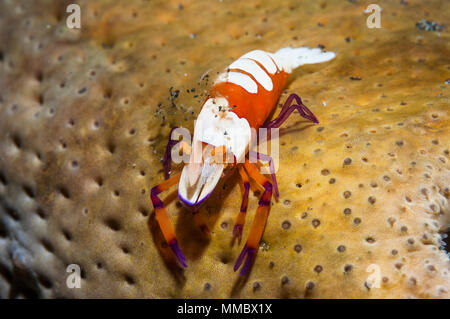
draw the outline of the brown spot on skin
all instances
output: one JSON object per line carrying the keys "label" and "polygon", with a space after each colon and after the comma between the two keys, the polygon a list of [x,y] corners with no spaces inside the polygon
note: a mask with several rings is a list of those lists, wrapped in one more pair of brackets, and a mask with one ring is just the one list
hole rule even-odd
{"label": "brown spot on skin", "polygon": [[353,266],[349,264],[348,264],[344,266],[344,272],[347,273],[351,272],[353,268]]}
{"label": "brown spot on skin", "polygon": [[282,224],[282,227],[284,230],[288,230],[291,226],[291,225],[290,221],[286,221],[288,220],[284,221]]}
{"label": "brown spot on skin", "polygon": [[395,269],[396,267],[399,271],[403,266],[403,263],[399,262],[395,263]]}
{"label": "brown spot on skin", "polygon": [[344,191],[343,196],[346,200],[347,199],[351,197],[351,192],[349,191]]}
{"label": "brown spot on skin", "polygon": [[436,269],[434,265],[428,265],[427,268],[428,271],[436,271]]}
{"label": "brown spot on skin", "polygon": [[313,219],[312,222],[313,227],[316,228],[319,226],[320,226],[320,220],[318,219]]}
{"label": "brown spot on skin", "polygon": [[392,227],[396,221],[396,219],[392,217],[389,217],[387,221],[390,225]]}
{"label": "brown spot on skin", "polygon": [[315,287],[315,283],[310,281],[308,281],[305,286],[306,289],[309,290],[309,291],[314,289]]}

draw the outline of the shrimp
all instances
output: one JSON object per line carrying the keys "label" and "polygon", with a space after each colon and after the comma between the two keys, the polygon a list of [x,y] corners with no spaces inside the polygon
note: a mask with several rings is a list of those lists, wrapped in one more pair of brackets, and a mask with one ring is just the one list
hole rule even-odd
{"label": "shrimp", "polygon": [[[292,93],[286,100],[278,116],[270,122],[266,121],[276,106],[287,79],[294,69],[302,65],[329,61],[335,57],[335,53],[304,47],[297,48],[285,47],[274,53],[257,50],[246,53],[228,66],[217,78],[212,87],[195,123],[192,145],[181,143],[180,148],[189,155],[189,159],[180,173],[170,176],[171,148],[179,141],[169,139],[164,159],[165,181],[151,189],[151,197],[156,217],[165,239],[181,265],[187,268],[186,259],[178,244],[173,226],[163,203],[157,195],[178,183],[178,196],[182,203],[192,210],[196,222],[205,234],[209,234],[209,229],[198,213],[198,208],[210,195],[221,178],[227,176],[226,172],[237,167],[243,187],[243,198],[233,231],[233,235],[241,239],[247,210],[251,179],[264,188],[247,240],[234,266],[235,272],[243,265],[239,275],[247,275],[255,259],[258,246],[264,231],[273,195],[277,199],[279,195],[272,158],[268,155],[253,151],[250,147],[255,140],[254,131],[263,128],[271,129],[280,127],[295,109],[300,115],[316,124],[320,122],[302,102],[298,95]],[[269,163],[271,179],[261,173],[257,164],[249,161],[250,155]]]}

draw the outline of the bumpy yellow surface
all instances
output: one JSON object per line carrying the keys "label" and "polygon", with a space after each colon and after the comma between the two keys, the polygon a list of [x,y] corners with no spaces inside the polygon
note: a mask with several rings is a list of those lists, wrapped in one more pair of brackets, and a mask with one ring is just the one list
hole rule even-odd
{"label": "bumpy yellow surface", "polygon": [[[380,1],[382,29],[366,28],[365,2],[357,1],[128,1],[81,1],[82,29],[72,31],[65,26],[67,1],[0,1],[0,297],[58,297],[305,298],[450,298],[449,258],[441,246],[441,233],[449,224],[450,149],[449,85],[444,82],[450,77],[450,44],[448,31],[438,32],[418,30],[414,24],[423,18],[441,23],[450,21],[450,1]],[[236,176],[220,185],[201,211],[213,233],[210,241],[202,236],[189,213],[178,204],[175,191],[163,195],[189,266],[184,272],[178,267],[158,228],[149,198],[149,189],[163,180],[161,160],[170,128],[175,125],[192,129],[207,83],[198,81],[207,70],[212,75],[242,54],[254,49],[273,51],[286,46],[322,46],[337,53],[336,60],[297,69],[279,102],[283,102],[289,93],[297,92],[320,120],[320,126],[310,125],[294,114],[287,122],[280,138],[279,201],[273,204],[260,250],[250,276],[243,280],[232,269],[243,243],[231,243],[232,226],[242,200]],[[66,266],[77,263],[82,269],[81,289],[68,289]],[[257,196],[251,196],[244,239],[257,205]],[[379,288],[370,283],[372,268],[381,275]],[[179,95],[171,100],[170,88]]]}

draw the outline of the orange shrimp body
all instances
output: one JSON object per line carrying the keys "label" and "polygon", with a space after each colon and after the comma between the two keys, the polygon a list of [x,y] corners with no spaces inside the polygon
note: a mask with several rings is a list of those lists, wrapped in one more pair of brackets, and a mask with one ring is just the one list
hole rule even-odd
{"label": "orange shrimp body", "polygon": [[[269,77],[273,85],[271,90],[267,90],[260,82],[260,78],[258,73],[250,74],[250,70],[229,68],[226,72],[236,72],[248,76],[257,86],[257,93],[248,92],[245,88],[238,84],[231,82],[221,82],[216,84],[211,90],[210,97],[223,97],[227,99],[232,111],[237,114],[240,118],[246,118],[251,128],[257,129],[264,123],[272,111],[285,85],[287,79],[290,73],[277,67],[276,72],[272,74],[259,62],[255,59],[244,58],[246,63],[252,63],[254,67],[257,67]],[[272,57],[268,56],[275,65]]]}

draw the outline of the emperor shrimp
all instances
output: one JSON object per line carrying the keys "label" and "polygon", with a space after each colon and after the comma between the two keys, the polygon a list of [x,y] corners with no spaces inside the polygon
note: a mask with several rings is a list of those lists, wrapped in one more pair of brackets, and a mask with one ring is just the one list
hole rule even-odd
{"label": "emperor shrimp", "polygon": [[[221,178],[225,178],[237,170],[241,180],[243,198],[234,226],[233,235],[241,239],[247,210],[250,186],[250,178],[264,189],[259,201],[254,219],[251,225],[249,235],[234,266],[235,272],[243,265],[239,275],[247,275],[256,257],[257,249],[265,228],[273,196],[277,199],[279,195],[272,157],[252,150],[251,146],[255,139],[252,133],[261,128],[272,129],[280,127],[295,109],[304,118],[316,124],[320,123],[315,116],[303,103],[298,94],[291,94],[285,102],[278,116],[270,121],[266,121],[274,109],[290,74],[296,68],[302,65],[325,62],[335,58],[334,52],[325,52],[317,48],[311,49],[307,47],[293,48],[287,47],[271,53],[260,50],[248,52],[229,65],[214,83],[195,123],[192,144],[182,143],[180,148],[190,157],[181,172],[171,176],[171,149],[179,141],[172,139],[172,131],[167,145],[164,159],[165,181],[151,189],[151,199],[162,234],[181,265],[187,268],[186,259],[179,246],[174,229],[164,205],[158,195],[178,183],[178,196],[182,203],[192,211],[196,222],[204,233],[209,234],[209,229],[198,213],[199,207],[211,194]],[[257,163],[249,161],[249,155],[255,156],[257,160],[268,162],[270,169],[270,178],[261,173]]]}

